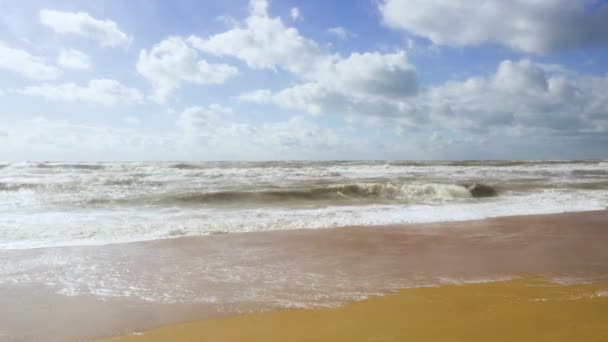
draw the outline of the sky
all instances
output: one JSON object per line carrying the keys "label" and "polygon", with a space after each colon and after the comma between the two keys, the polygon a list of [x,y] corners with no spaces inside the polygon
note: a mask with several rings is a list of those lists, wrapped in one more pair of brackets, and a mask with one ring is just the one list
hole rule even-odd
{"label": "sky", "polygon": [[333,0],[225,0],[221,1],[165,0],[34,1],[0,0],[0,161],[49,160],[82,161],[105,160],[305,160],[554,159],[608,159],[608,0]]}

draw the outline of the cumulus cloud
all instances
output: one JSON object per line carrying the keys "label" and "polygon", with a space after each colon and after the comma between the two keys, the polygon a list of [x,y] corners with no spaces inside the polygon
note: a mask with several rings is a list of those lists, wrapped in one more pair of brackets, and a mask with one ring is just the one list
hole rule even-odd
{"label": "cumulus cloud", "polygon": [[[581,145],[587,143],[594,146],[606,141],[608,130],[608,100],[605,95],[608,84],[608,76],[595,76],[578,73],[560,66],[536,63],[526,59],[518,61],[505,60],[499,63],[495,71],[488,75],[470,77],[459,81],[450,81],[426,88],[414,96],[402,99],[392,99],[381,97],[358,96],[354,93],[340,93],[327,88],[319,83],[305,83],[275,92],[268,90],[258,90],[242,95],[239,99],[249,102],[275,105],[284,109],[300,110],[315,114],[328,112],[339,113],[355,119],[376,118],[368,123],[394,129],[397,134],[409,136],[423,132],[435,132],[431,141],[444,144],[448,148],[455,144],[472,147],[490,141],[516,142],[523,138],[537,140],[533,145],[565,145],[567,141]],[[493,146],[499,150],[505,146]],[[462,156],[467,156],[465,148]]]}
{"label": "cumulus cloud", "polygon": [[399,51],[394,53],[382,54],[377,52],[369,53],[354,53],[327,66],[322,66],[317,74],[310,78],[338,91],[382,98],[401,98],[416,94],[418,90],[418,77],[414,68],[408,61],[405,51]]}
{"label": "cumulus cloud", "polygon": [[598,4],[593,0],[583,0],[579,1],[561,0],[532,1],[522,0],[511,1],[493,0],[478,2],[463,0],[445,1],[441,0],[381,0],[378,5],[384,23],[390,27],[430,39],[435,44],[453,46],[472,46],[487,43],[497,43],[522,51],[536,53],[595,45],[604,45],[608,43],[608,4]]}
{"label": "cumulus cloud", "polygon": [[285,26],[281,19],[269,17],[267,11],[268,2],[259,0],[250,2],[250,14],[243,24],[221,33],[205,38],[192,36],[188,39],[194,46],[202,51],[213,55],[235,57],[245,62],[252,69],[283,69],[296,74],[305,73],[310,67],[324,63],[331,62],[332,57],[325,55],[317,43],[300,35],[297,29]]}
{"label": "cumulus cloud", "polygon": [[[410,64],[405,51],[352,53],[347,56],[329,53],[314,41],[301,35],[295,28],[289,27],[279,18],[273,18],[268,15],[267,2],[259,0],[251,3],[250,14],[243,22],[224,32],[204,38],[192,36],[188,39],[197,48],[207,53],[240,59],[251,68],[284,71],[294,76],[297,82],[284,89],[255,89],[237,96],[240,101],[261,104],[269,104],[285,109],[305,112],[316,115],[330,113],[344,115],[349,121],[382,126],[404,136],[417,136],[427,132],[435,132],[433,139],[425,139],[438,144],[466,146],[480,148],[494,137],[515,141],[526,134],[552,141],[559,139],[599,139],[608,126],[607,101],[601,91],[606,85],[606,77],[580,74],[562,66],[542,64],[526,60],[500,62],[493,73],[426,87],[420,86],[416,69]],[[553,46],[520,45],[519,48],[543,51]],[[389,6],[390,0],[382,2],[382,6]]]}
{"label": "cumulus cloud", "polygon": [[523,60],[515,62],[506,60],[499,64],[494,74],[486,77],[475,77],[460,81],[452,81],[430,89],[421,100],[429,105],[428,111],[433,118],[433,122],[453,130],[463,130],[471,133],[492,131],[492,129],[506,129],[517,135],[523,132],[562,136],[572,136],[597,132],[605,132],[608,115],[608,99],[603,95],[601,90],[608,85],[608,76],[589,76],[564,69]]}
{"label": "cumulus cloud", "polygon": [[172,92],[179,88],[182,82],[186,82],[200,84],[219,84],[224,82],[238,74],[238,69],[232,66],[225,64],[214,64],[198,58],[198,54],[196,50],[189,46],[185,40],[179,37],[170,37],[160,42],[152,47],[149,52],[145,50],[141,51],[136,65],[137,71],[149,81],[151,82],[155,89],[153,98],[159,102],[164,102]]}
{"label": "cumulus cloud", "polygon": [[26,51],[11,47],[0,40],[0,70],[7,70],[27,78],[39,80],[50,80],[58,78],[61,74],[60,70],[47,62],[45,58],[32,55]]}
{"label": "cumulus cloud", "polygon": [[74,69],[78,70],[83,69],[89,69],[91,66],[90,57],[86,54],[78,50],[74,49],[62,49],[57,59],[57,63],[62,67],[68,69]]}
{"label": "cumulus cloud", "polygon": [[329,53],[313,40],[302,36],[296,28],[286,26],[280,18],[273,18],[268,15],[267,2],[259,0],[250,2],[250,13],[243,23],[227,31],[204,38],[193,36],[188,39],[197,48],[207,53],[240,59],[253,69],[265,69],[286,71],[299,79],[301,83],[289,88],[274,92],[267,89],[260,89],[240,95],[240,100],[261,103],[274,103],[286,108],[304,110],[312,114],[331,113],[341,113],[345,114],[362,113],[361,109],[349,112],[349,108],[366,108],[375,114],[389,107],[393,110],[401,105],[392,101],[415,95],[419,89],[418,78],[415,68],[410,64],[404,51],[389,53],[370,52],[366,53],[353,53],[346,57]]}
{"label": "cumulus cloud", "polygon": [[112,106],[120,102],[131,103],[137,103],[142,102],[142,94],[136,89],[125,86],[116,80],[108,79],[93,79],[86,85],[81,86],[74,83],[67,83],[55,85],[51,84],[45,84],[38,86],[32,86],[15,90],[16,93],[24,95],[42,97],[50,101],[67,102],[86,102]]}
{"label": "cumulus cloud", "polygon": [[68,12],[44,9],[39,12],[40,22],[51,29],[60,34],[73,34],[97,41],[101,46],[109,47],[128,46],[131,42],[133,38],[121,31],[116,23],[110,20],[100,20],[93,17],[89,14],[85,12]]}
{"label": "cumulus cloud", "polygon": [[332,27],[327,30],[328,33],[342,40],[347,40],[358,37],[357,36],[357,35],[351,32],[345,28],[343,27]]}
{"label": "cumulus cloud", "polygon": [[309,74],[301,77],[307,82],[274,93],[269,90],[257,90],[240,96],[241,100],[260,103],[272,102],[287,108],[304,110],[312,114],[347,112],[349,107],[358,107],[372,103],[380,103],[405,98],[416,94],[418,90],[418,79],[415,70],[408,62],[405,52],[400,51],[392,54],[367,53],[362,54],[354,53],[347,58],[338,60],[333,63],[319,67],[319,70],[311,70]]}

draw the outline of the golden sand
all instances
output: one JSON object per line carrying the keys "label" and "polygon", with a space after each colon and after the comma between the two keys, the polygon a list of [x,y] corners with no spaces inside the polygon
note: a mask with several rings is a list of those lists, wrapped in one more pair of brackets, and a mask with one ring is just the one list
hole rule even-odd
{"label": "golden sand", "polygon": [[372,298],[333,309],[297,310],[287,310],[196,322],[160,328],[143,334],[117,338],[111,341],[331,341],[506,341],[608,341],[608,286],[592,285],[557,285],[538,278],[529,277],[508,281],[489,283],[405,289],[393,295]]}

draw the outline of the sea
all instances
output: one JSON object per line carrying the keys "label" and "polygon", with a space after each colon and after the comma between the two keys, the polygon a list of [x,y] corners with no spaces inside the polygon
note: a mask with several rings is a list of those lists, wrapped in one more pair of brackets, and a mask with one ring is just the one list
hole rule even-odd
{"label": "sea", "polygon": [[484,219],[490,217],[555,213],[604,209],[608,207],[608,161],[292,161],[270,162],[108,162],[86,163],[36,162],[0,163],[0,249],[27,249],[44,247],[96,245],[214,234],[299,229],[318,229],[364,225],[368,226]]}

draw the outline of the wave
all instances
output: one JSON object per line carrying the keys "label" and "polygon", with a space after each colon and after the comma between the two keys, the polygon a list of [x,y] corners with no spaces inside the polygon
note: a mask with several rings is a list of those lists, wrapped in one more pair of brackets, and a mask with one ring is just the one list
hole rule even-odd
{"label": "wave", "polygon": [[497,160],[475,160],[453,161],[411,161],[405,160],[383,161],[376,161],[270,161],[248,162],[208,162],[186,163],[178,163],[170,165],[170,168],[187,170],[192,169],[223,168],[292,168],[315,167],[346,166],[371,166],[378,165],[401,166],[424,167],[447,166],[466,167],[503,167],[526,166],[559,165],[596,165],[603,162],[600,160]]}
{"label": "wave", "polygon": [[184,170],[193,169],[200,169],[204,167],[201,165],[193,164],[181,163],[177,163],[179,164],[174,164],[170,166],[170,168],[179,169],[186,169]]}
{"label": "wave", "polygon": [[102,170],[106,168],[106,166],[105,165],[95,164],[82,164],[78,163],[72,164],[54,164],[41,163],[36,165],[37,168],[48,169],[65,169],[88,170]]}
{"label": "wave", "polygon": [[271,204],[324,203],[330,204],[367,203],[420,203],[437,202],[479,197],[492,197],[498,195],[498,191],[489,185],[479,184],[451,184],[417,183],[404,184],[392,183],[359,183],[307,188],[291,189],[269,189],[253,191],[225,191],[178,193],[162,194],[146,200],[166,204],[234,205],[251,204],[256,204],[260,205]]}
{"label": "wave", "polygon": [[475,167],[502,167],[525,166],[559,165],[596,165],[603,162],[600,160],[464,160],[462,161],[389,161],[387,165],[398,166],[415,166],[419,167],[430,166],[452,166]]}
{"label": "wave", "polygon": [[[342,165],[353,165],[353,162],[329,161],[254,161],[223,161],[221,162],[207,162],[185,163],[178,163],[169,165],[169,168],[175,169],[190,170],[217,168],[255,169],[274,168],[287,168],[324,167],[328,167]],[[375,165],[375,162],[362,162],[355,165]]]}
{"label": "wave", "polygon": [[583,176],[608,176],[608,169],[593,169],[591,170],[573,170],[572,173],[576,175]]}
{"label": "wave", "polygon": [[30,190],[35,189],[39,187],[39,184],[25,183],[6,183],[0,182],[0,191],[7,192],[25,190]]}

